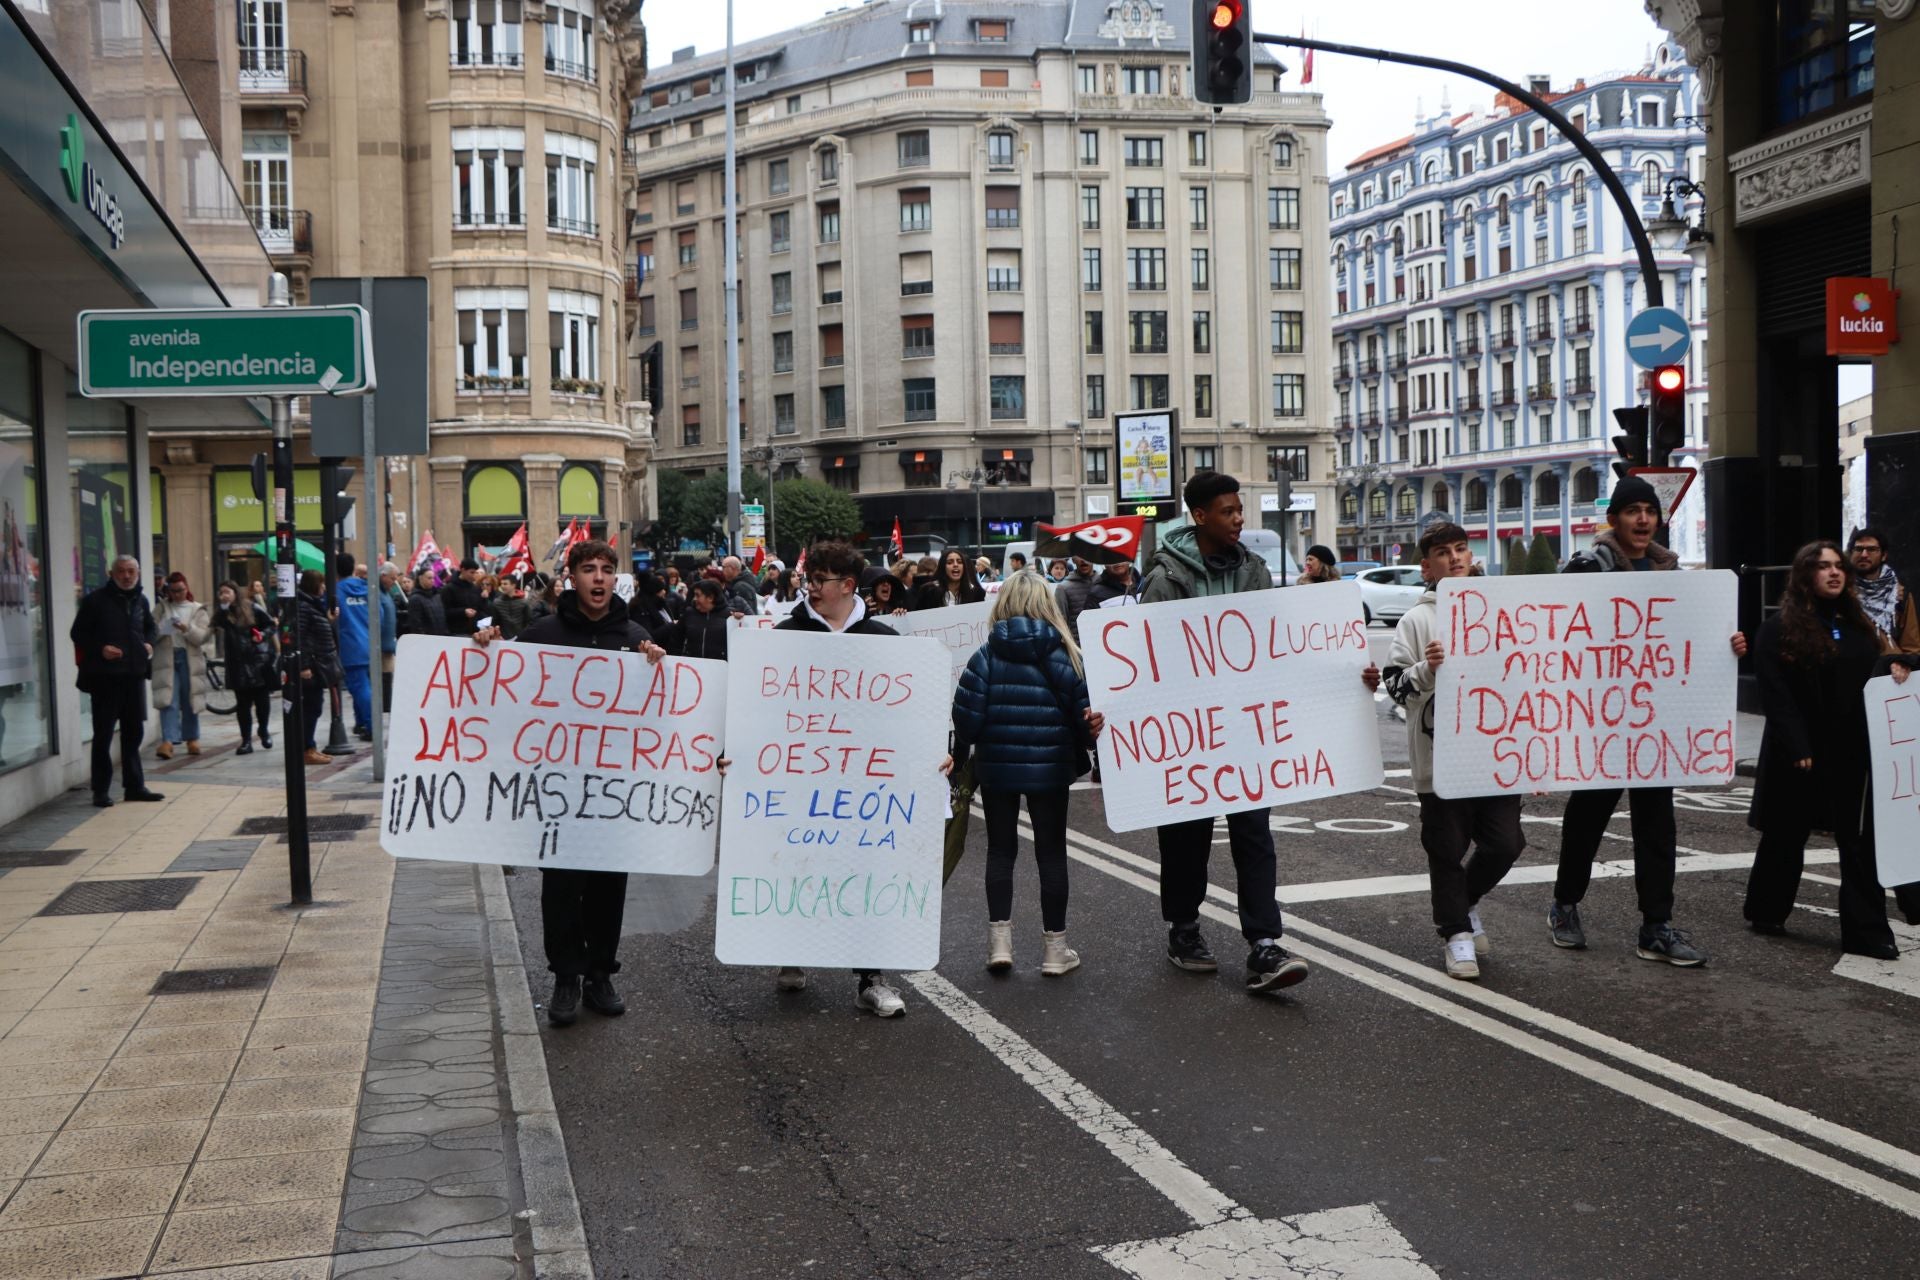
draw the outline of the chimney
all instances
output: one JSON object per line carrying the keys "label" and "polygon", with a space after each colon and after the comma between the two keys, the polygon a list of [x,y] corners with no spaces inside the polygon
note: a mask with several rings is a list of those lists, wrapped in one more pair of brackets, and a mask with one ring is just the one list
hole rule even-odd
{"label": "chimney", "polygon": [[676,64],[685,61],[692,60],[696,55],[696,46],[688,46],[674,51],[671,56],[671,62]]}

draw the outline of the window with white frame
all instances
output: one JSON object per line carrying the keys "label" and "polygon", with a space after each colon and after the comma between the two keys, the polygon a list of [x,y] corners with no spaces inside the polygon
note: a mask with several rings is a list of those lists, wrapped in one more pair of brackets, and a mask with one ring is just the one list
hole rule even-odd
{"label": "window with white frame", "polygon": [[600,380],[599,345],[599,320],[602,302],[597,296],[551,288],[548,295],[550,371],[554,390],[573,393],[599,394],[604,388]]}
{"label": "window with white frame", "polygon": [[1275,417],[1297,417],[1305,415],[1305,374],[1273,374],[1271,383],[1272,399],[1272,412]]}
{"label": "window with white frame", "polygon": [[597,235],[596,171],[599,156],[597,143],[587,139],[550,130],[545,134],[548,228],[568,234]]}
{"label": "window with white frame", "polygon": [[594,76],[594,0],[546,0],[547,15],[545,23],[545,68],[550,72],[578,79],[591,80]]}
{"label": "window with white frame", "polygon": [[527,383],[527,319],[528,291],[524,288],[480,287],[456,287],[454,291],[458,346],[458,390],[465,392],[525,391]]}
{"label": "window with white frame", "polygon": [[523,226],[525,222],[523,165],[524,159],[524,133],[518,128],[464,127],[451,130],[454,165],[454,225],[458,227]]}
{"label": "window with white frame", "polygon": [[293,238],[290,163],[290,138],[288,134],[247,131],[243,135],[242,176],[243,197],[263,246],[270,252],[291,251]]}
{"label": "window with white frame", "polygon": [[1159,95],[1162,91],[1162,76],[1160,67],[1127,66],[1122,68],[1123,92],[1130,95]]}
{"label": "window with white frame", "polygon": [[495,66],[516,67],[522,65],[522,0],[453,0],[451,7],[451,63],[456,66]]}
{"label": "window with white frame", "polygon": [[[286,0],[242,0],[238,7],[240,82],[243,91],[271,92],[288,88],[288,56]],[[46,12],[45,7],[31,5],[27,8]]]}

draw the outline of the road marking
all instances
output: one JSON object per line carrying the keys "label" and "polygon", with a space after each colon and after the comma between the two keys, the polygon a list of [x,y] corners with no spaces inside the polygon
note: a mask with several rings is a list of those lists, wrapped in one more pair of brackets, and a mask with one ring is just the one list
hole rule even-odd
{"label": "road marking", "polygon": [[1214,1187],[1159,1142],[939,974],[927,971],[905,975],[909,983],[1051,1104],[1194,1222],[1197,1230],[1091,1250],[1119,1270],[1141,1278],[1189,1277],[1193,1280],[1254,1276],[1305,1280],[1347,1276],[1369,1280],[1438,1279],[1375,1205],[1367,1204],[1279,1219],[1259,1219]]}
{"label": "road marking", "polygon": [[[1831,971],[1837,976],[1878,986],[1920,999],[1920,928],[1893,919],[1889,924],[1901,954],[1899,959],[1890,961],[1844,953]],[[1795,909],[1828,917],[1837,917],[1839,913],[1836,909],[1799,902]],[[1807,877],[1825,880],[1829,877]]]}
{"label": "road marking", "polygon": [[[1820,1142],[1912,1178],[1920,1178],[1920,1155],[1759,1094],[1483,987],[1455,982],[1432,968],[1297,917],[1291,922],[1292,946],[1303,958],[1446,1020],[1542,1060],[1914,1218],[1920,1219],[1919,1193],[1516,1026],[1464,1006],[1475,1003],[1556,1036]],[[1157,866],[1129,851],[1068,828],[1070,857],[1143,891],[1158,893]],[[1236,896],[1209,884],[1202,914],[1222,924],[1237,927]],[[1444,997],[1300,939],[1313,938],[1413,980],[1446,991]]]}

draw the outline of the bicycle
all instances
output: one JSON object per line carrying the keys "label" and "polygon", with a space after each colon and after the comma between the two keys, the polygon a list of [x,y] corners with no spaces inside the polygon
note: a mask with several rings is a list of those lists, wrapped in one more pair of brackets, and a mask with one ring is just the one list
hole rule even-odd
{"label": "bicycle", "polygon": [[204,709],[215,714],[230,715],[235,712],[238,702],[237,694],[226,684],[224,659],[209,659],[206,663],[206,677],[208,687]]}

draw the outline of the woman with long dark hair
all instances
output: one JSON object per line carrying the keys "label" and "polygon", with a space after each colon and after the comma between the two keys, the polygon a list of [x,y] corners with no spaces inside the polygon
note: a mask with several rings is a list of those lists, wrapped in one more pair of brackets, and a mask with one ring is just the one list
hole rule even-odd
{"label": "woman with long dark hair", "polygon": [[985,600],[986,594],[977,579],[971,559],[957,548],[948,548],[932,574],[915,590],[912,608],[917,610],[975,603]]}
{"label": "woman with long dark hair", "polygon": [[299,615],[300,667],[290,675],[298,680],[304,713],[304,760],[309,766],[332,764],[332,759],[316,747],[318,721],[329,689],[341,682],[344,675],[339,659],[332,615],[324,600],[325,578],[318,570],[306,570],[299,577],[296,605]]}
{"label": "woman with long dark hair", "polygon": [[[1841,886],[1838,901],[1842,946],[1849,953],[1896,960],[1899,953],[1887,921],[1884,891],[1877,878],[1868,783],[1871,771],[1864,687],[1882,656],[1883,640],[1859,603],[1847,562],[1836,543],[1820,540],[1797,552],[1779,612],[1762,626],[1755,649],[1766,724],[1748,824],[1763,832],[1748,882],[1744,913],[1756,933],[1783,934],[1801,879],[1806,839],[1812,830],[1831,830],[1839,849]],[[1911,916],[1920,913],[1920,885],[1898,889],[1902,908]],[[1895,662],[1894,678],[1905,681],[1908,668]]]}
{"label": "woman with long dark hair", "polygon": [[277,685],[275,670],[277,640],[274,621],[265,609],[242,594],[236,583],[226,582],[217,587],[214,623],[221,639],[227,685],[236,694],[236,717],[242,734],[237,754],[252,753],[256,718],[260,746],[271,749],[271,720],[272,694]]}

